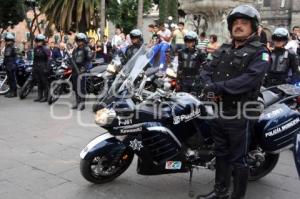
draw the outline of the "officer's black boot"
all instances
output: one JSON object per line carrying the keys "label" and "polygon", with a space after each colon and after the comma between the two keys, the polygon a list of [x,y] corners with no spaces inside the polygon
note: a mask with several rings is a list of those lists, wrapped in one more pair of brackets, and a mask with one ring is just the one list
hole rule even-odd
{"label": "officer's black boot", "polygon": [[48,98],[48,89],[44,90],[43,95],[44,93],[42,100],[41,98],[40,102],[47,102]]}
{"label": "officer's black boot", "polygon": [[10,98],[17,97],[17,91],[16,90],[14,91],[9,92],[9,93],[6,97]]}
{"label": "officer's black boot", "polygon": [[5,97],[9,97],[11,92],[11,90],[9,90],[5,95]]}
{"label": "officer's black boot", "polygon": [[33,101],[36,102],[40,102],[41,98],[42,100],[43,94],[43,89],[42,91],[39,87],[38,90],[38,97]]}
{"label": "officer's black boot", "polygon": [[231,173],[231,168],[226,159],[224,158],[216,158],[216,170],[215,183],[214,190],[208,194],[204,195],[200,195],[196,198],[199,199],[229,199],[229,192]]}
{"label": "officer's black boot", "polygon": [[249,169],[248,167],[243,167],[245,168],[234,168],[233,185],[234,185],[233,190],[231,197],[231,199],[243,199],[246,193],[248,181]]}
{"label": "officer's black boot", "polygon": [[79,95],[78,97],[76,93],[76,100],[74,104],[71,108],[73,109],[77,109],[80,102],[79,101]]}
{"label": "officer's black boot", "polygon": [[78,110],[82,111],[83,110],[85,109],[85,98],[80,98],[79,107],[78,105]]}

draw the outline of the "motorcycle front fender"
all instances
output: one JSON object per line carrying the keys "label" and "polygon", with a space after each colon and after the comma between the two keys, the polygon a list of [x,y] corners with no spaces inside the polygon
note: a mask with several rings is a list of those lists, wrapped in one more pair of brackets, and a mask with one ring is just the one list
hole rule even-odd
{"label": "motorcycle front fender", "polygon": [[125,149],[126,147],[122,142],[109,133],[105,133],[95,138],[90,142],[87,145],[81,152],[80,155],[81,159],[87,160],[88,159],[97,155],[97,156],[105,153],[106,157],[109,157],[108,153],[113,155],[116,151],[119,151]]}
{"label": "motorcycle front fender", "polygon": [[300,134],[299,132],[296,136],[295,140],[294,149],[294,157],[295,163],[297,170],[299,178],[300,178]]}

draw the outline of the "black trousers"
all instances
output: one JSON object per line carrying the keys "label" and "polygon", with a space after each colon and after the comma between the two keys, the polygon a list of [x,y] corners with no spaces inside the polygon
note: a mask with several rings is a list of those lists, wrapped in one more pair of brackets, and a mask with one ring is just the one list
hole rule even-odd
{"label": "black trousers", "polygon": [[73,73],[72,75],[72,79],[73,89],[75,93],[76,97],[77,104],[83,101],[85,101],[86,89],[86,79],[87,77],[83,75],[79,75],[78,73]]}
{"label": "black trousers", "polygon": [[235,167],[240,168],[244,168],[248,167],[246,159],[246,155],[247,155],[250,142],[250,133],[251,125],[250,121],[244,118],[240,119],[234,118],[236,119],[228,119],[219,117],[211,122],[212,133],[215,143],[215,149],[216,157],[218,158],[227,159],[228,163]]}
{"label": "black trousers", "polygon": [[11,92],[15,92],[17,91],[17,87],[16,74],[16,70],[6,70],[7,75],[8,79],[8,84]]}
{"label": "black trousers", "polygon": [[49,89],[49,78],[48,80],[49,75],[49,71],[46,70],[41,68],[38,68],[34,70],[33,75],[36,81],[37,81],[38,91],[38,97],[43,97],[47,98],[48,97]]}

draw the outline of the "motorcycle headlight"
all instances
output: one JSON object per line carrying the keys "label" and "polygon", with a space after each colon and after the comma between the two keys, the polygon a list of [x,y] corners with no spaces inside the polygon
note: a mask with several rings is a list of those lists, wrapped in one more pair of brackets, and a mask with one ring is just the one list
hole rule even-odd
{"label": "motorcycle headlight", "polygon": [[173,79],[176,79],[177,77],[177,75],[173,69],[169,68],[167,68],[166,73],[167,76]]}
{"label": "motorcycle headlight", "polygon": [[106,124],[111,124],[113,120],[114,120],[116,116],[116,112],[112,109],[111,109],[104,108],[96,112],[95,120],[96,124],[97,124],[101,126],[108,125]]}
{"label": "motorcycle headlight", "polygon": [[106,71],[112,74],[115,74],[117,72],[116,65],[114,64],[109,64],[107,67]]}

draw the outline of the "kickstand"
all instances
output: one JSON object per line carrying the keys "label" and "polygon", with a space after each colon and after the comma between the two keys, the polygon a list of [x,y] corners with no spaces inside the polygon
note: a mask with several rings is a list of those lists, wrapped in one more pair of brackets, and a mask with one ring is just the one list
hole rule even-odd
{"label": "kickstand", "polygon": [[188,192],[189,197],[193,198],[195,194],[194,195],[194,191],[192,185],[193,172],[194,170],[192,167],[190,170],[189,185],[189,194]]}

